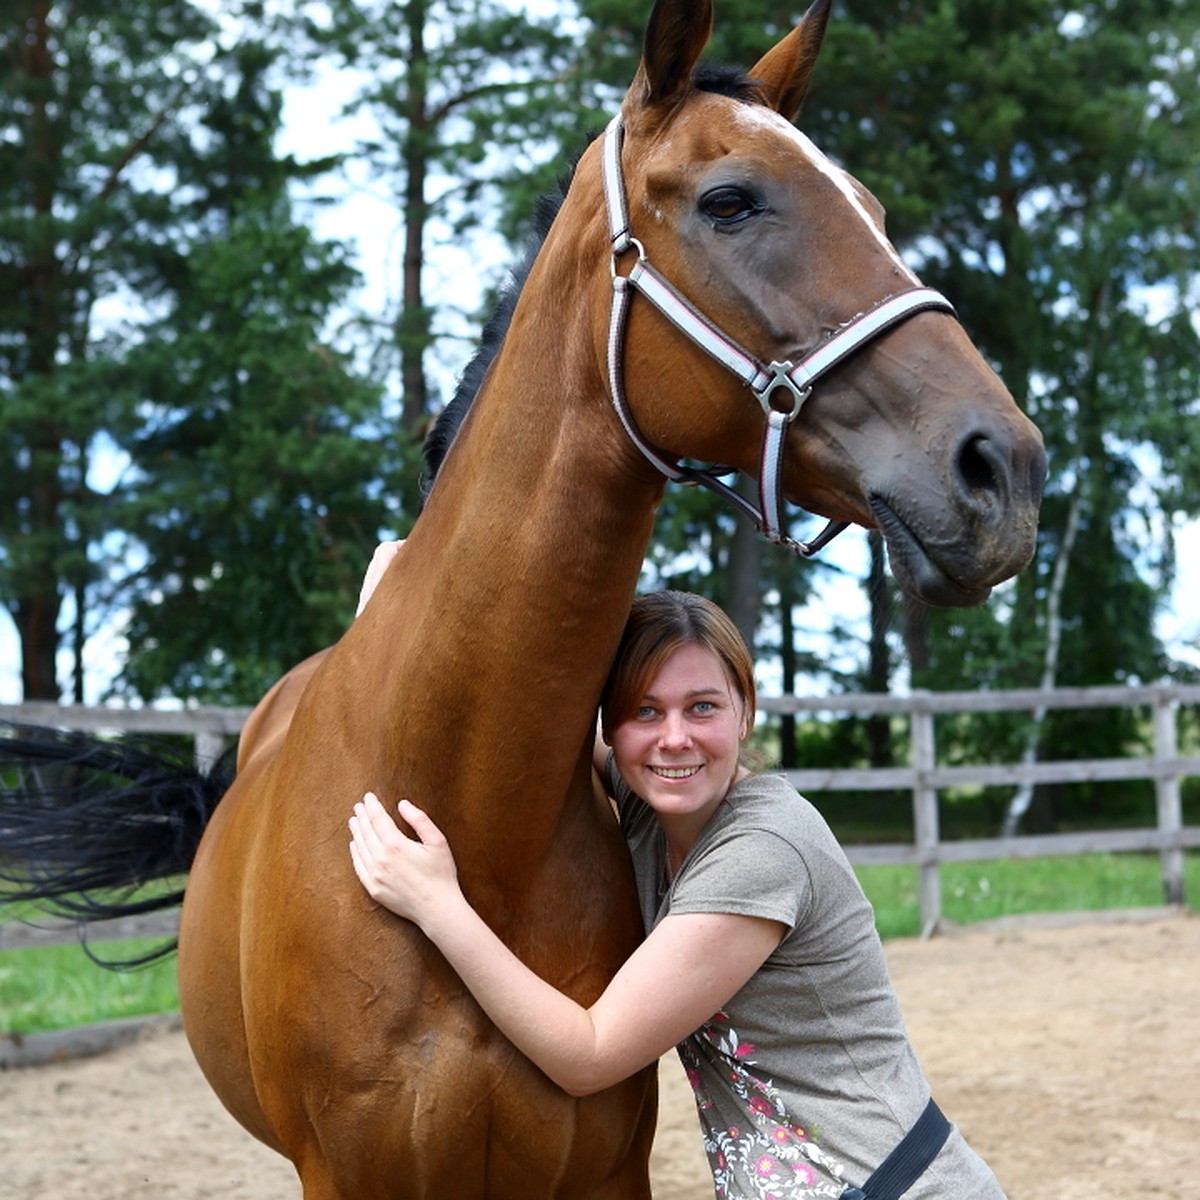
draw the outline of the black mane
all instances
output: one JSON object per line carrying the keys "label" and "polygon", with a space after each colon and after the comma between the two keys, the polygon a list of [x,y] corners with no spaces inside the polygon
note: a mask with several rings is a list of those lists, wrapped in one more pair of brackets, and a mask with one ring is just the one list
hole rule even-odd
{"label": "black mane", "polygon": [[422,502],[426,501],[440,467],[482,384],[483,380],[507,333],[518,299],[538,253],[563,202],[569,182],[569,175],[557,193],[539,198],[535,207],[532,233],[522,257],[502,285],[496,307],[484,326],[479,345],[461,375],[452,398],[437,418],[423,445],[422,452],[428,473],[422,483]]}
{"label": "black mane", "polygon": [[[503,284],[496,306],[484,327],[479,346],[463,371],[452,398],[437,418],[421,449],[427,471],[421,488],[422,504],[427,500],[438,471],[482,384],[483,380],[507,333],[519,297],[537,256],[563,203],[574,169],[572,164],[571,171],[562,182],[557,193],[541,197],[535,207],[532,233],[522,256]],[[743,103],[761,103],[760,86],[739,68],[715,62],[698,64],[693,74],[693,84],[699,90],[728,97]]]}

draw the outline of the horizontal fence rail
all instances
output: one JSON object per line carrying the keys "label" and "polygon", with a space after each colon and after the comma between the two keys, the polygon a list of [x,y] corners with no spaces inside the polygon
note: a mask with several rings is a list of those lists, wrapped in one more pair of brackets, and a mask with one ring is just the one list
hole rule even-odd
{"label": "horizontal fence rail", "polygon": [[[1170,905],[1184,901],[1184,850],[1200,847],[1200,828],[1182,825],[1181,780],[1200,773],[1200,758],[1178,754],[1178,714],[1180,707],[1200,704],[1200,686],[1164,682],[1151,685],[945,693],[917,691],[905,696],[867,694],[812,698],[792,696],[760,697],[760,710],[780,714],[891,715],[909,718],[910,766],[872,769],[790,770],[782,773],[802,793],[910,789],[913,803],[914,843],[845,847],[854,865],[913,865],[919,869],[919,903],[923,933],[935,930],[942,916],[939,866],[943,863],[1105,852],[1152,851],[1160,854],[1164,897]],[[947,841],[940,840],[938,792],[953,787],[1141,780],[1155,781],[1157,820],[1156,828]],[[1109,708],[1149,707],[1152,716],[1153,752],[1149,757],[944,766],[937,765],[934,717],[967,713]]]}
{"label": "horizontal fence rail", "polygon": [[[910,765],[901,767],[791,770],[779,772],[805,794],[839,791],[907,790],[912,792],[914,835],[913,843],[845,846],[854,865],[909,865],[918,869],[921,925],[925,934],[935,931],[942,916],[939,867],[945,863],[1107,852],[1157,852],[1160,856],[1165,901],[1180,905],[1184,898],[1183,858],[1185,850],[1200,848],[1200,827],[1183,826],[1180,781],[1200,774],[1200,758],[1178,754],[1178,709],[1200,704],[1200,685],[1164,684],[986,692],[916,692],[906,695],[853,694],[821,697],[759,696],[759,711],[777,714],[905,716],[909,721]],[[937,715],[1042,710],[1148,707],[1152,715],[1153,753],[1147,757],[952,766],[937,765],[934,719]],[[1158,821],[1155,828],[943,841],[939,829],[939,791],[957,787],[1140,780],[1155,782]],[[95,732],[169,733],[192,736],[199,768],[208,770],[238,734],[251,709],[202,707],[175,711],[69,706],[37,702],[0,707],[0,721]],[[77,940],[74,923],[46,921],[35,927],[22,923],[0,925],[0,949],[61,944]],[[144,920],[98,923],[88,933],[89,942],[136,936],[173,936],[177,915],[160,914]]]}
{"label": "horizontal fence rail", "polygon": [[116,708],[99,706],[58,705],[47,701],[33,701],[18,705],[0,705],[0,722],[97,733],[175,734],[193,737],[197,763],[203,771],[209,769],[220,757],[231,740],[236,738],[252,709],[248,707],[199,707],[177,710]]}

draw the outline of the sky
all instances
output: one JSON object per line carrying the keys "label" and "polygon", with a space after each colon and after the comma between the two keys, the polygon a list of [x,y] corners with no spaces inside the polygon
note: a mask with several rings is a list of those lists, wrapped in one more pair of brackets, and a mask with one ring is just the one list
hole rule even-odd
{"label": "sky", "polygon": [[[354,245],[365,283],[355,298],[356,307],[377,316],[388,312],[400,286],[402,249],[397,209],[390,195],[368,177],[361,164],[351,164],[342,179],[323,181],[322,192],[336,194],[338,203],[303,211],[319,236],[339,239]],[[354,92],[357,79],[349,72],[328,71],[304,87],[291,87],[286,94],[280,151],[306,159],[346,150],[369,131],[363,125],[336,115]],[[834,621],[866,623],[866,599],[857,581],[865,574],[867,558],[865,534],[853,529],[835,541],[821,556],[843,568],[843,577],[830,579],[797,617],[799,627],[818,642]],[[432,257],[427,279],[431,302],[452,297],[461,310],[474,309],[470,297],[497,281],[510,258],[507,246],[475,240],[460,245],[442,244]],[[1177,579],[1170,604],[1160,620],[1159,631],[1172,654],[1200,666],[1200,553],[1200,523],[1177,528]],[[86,702],[99,703],[127,649],[118,623],[90,639],[85,654]],[[0,703],[20,703],[19,646],[11,619],[0,611]],[[444,356],[451,378],[464,364],[474,346],[465,339]],[[820,689],[819,679],[797,685],[807,695]],[[71,671],[67,656],[60,663],[60,680],[67,681]],[[769,674],[759,682],[771,689]]]}

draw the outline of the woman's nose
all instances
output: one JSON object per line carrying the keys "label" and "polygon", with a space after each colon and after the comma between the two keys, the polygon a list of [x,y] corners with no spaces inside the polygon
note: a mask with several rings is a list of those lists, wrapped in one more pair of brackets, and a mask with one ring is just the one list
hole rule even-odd
{"label": "woman's nose", "polygon": [[660,742],[663,746],[672,748],[689,746],[691,739],[690,731],[682,713],[667,713],[660,730]]}

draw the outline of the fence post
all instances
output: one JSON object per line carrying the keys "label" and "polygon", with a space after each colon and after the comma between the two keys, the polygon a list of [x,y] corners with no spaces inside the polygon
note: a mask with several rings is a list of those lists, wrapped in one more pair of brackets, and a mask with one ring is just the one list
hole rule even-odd
{"label": "fence post", "polygon": [[196,765],[201,774],[208,775],[223,753],[225,745],[225,738],[221,733],[213,730],[200,729],[195,732],[194,741]]}
{"label": "fence post", "polygon": [[935,934],[941,919],[941,892],[938,859],[938,845],[940,838],[937,789],[928,783],[929,775],[936,765],[936,757],[933,713],[918,702],[914,704],[911,716],[912,753],[915,778],[913,793],[914,833],[919,875],[918,897],[922,938]]}
{"label": "fence post", "polygon": [[[1153,717],[1155,766],[1160,773],[1156,776],[1157,823],[1160,834],[1177,836],[1183,829],[1180,781],[1177,771],[1166,772],[1166,765],[1177,758],[1177,708],[1165,688],[1156,694],[1152,705]],[[1184,902],[1184,857],[1182,847],[1178,843],[1173,847],[1164,847],[1160,852],[1163,887],[1165,902],[1177,906]]]}

